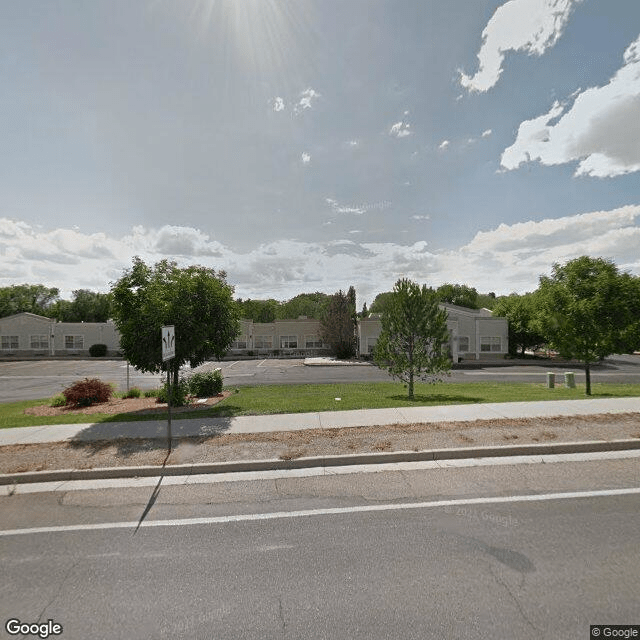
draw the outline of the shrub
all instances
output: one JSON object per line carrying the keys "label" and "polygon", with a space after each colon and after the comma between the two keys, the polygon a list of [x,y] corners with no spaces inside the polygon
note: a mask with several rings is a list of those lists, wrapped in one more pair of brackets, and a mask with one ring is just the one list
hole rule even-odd
{"label": "shrub", "polygon": [[126,398],[140,398],[142,394],[141,390],[140,389],[136,387],[132,387],[121,397]]}
{"label": "shrub", "polygon": [[89,355],[92,357],[104,357],[107,353],[107,344],[92,344],[89,349]]}
{"label": "shrub", "polygon": [[194,373],[189,379],[189,392],[196,397],[208,397],[217,395],[222,391],[223,385],[223,378],[220,368],[216,370],[204,373]]}
{"label": "shrub", "polygon": [[67,401],[64,395],[60,394],[58,394],[51,399],[50,404],[51,407],[61,407],[66,405]]}
{"label": "shrub", "polygon": [[[177,386],[175,385],[171,385],[171,405],[176,407],[185,406],[187,403],[187,399],[189,392],[189,386],[187,382],[181,379]],[[157,398],[159,403],[166,403],[168,396],[166,383],[159,388]]]}
{"label": "shrub", "polygon": [[152,389],[148,390],[145,390],[143,394],[145,398],[147,398],[158,397],[160,390],[158,389]]}
{"label": "shrub", "polygon": [[96,378],[92,379],[84,378],[86,379],[77,382],[64,390],[63,394],[66,400],[66,405],[89,406],[94,403],[107,402],[111,397],[113,391],[111,386]]}

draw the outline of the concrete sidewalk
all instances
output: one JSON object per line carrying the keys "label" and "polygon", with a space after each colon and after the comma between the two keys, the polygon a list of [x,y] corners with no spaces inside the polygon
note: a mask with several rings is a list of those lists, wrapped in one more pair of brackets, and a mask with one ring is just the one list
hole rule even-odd
{"label": "concrete sidewalk", "polygon": [[[603,414],[640,413],[640,397],[623,398],[475,404],[320,412],[258,416],[245,416],[230,418],[172,419],[172,438],[181,438],[214,435],[269,432],[417,423],[510,419]],[[167,438],[167,420],[74,424],[0,429],[0,446],[69,441],[85,441],[114,440],[120,438]]]}

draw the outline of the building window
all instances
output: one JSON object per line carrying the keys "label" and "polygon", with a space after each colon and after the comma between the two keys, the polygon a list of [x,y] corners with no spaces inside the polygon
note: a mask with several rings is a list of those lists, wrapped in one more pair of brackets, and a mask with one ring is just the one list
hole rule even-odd
{"label": "building window", "polygon": [[464,353],[465,352],[469,352],[469,345],[470,341],[468,336],[458,336],[458,352]]}
{"label": "building window", "polygon": [[6,350],[15,350],[19,349],[19,336],[8,336],[4,335],[0,337],[0,345],[1,349]]}
{"label": "building window", "polygon": [[64,349],[69,349],[82,350],[84,347],[84,336],[80,335],[65,335],[64,337],[65,345]]}
{"label": "building window", "polygon": [[309,349],[318,348],[322,348],[323,345],[321,339],[316,336],[305,336],[305,348]]}
{"label": "building window", "polygon": [[280,336],[280,349],[297,349],[297,336]]}
{"label": "building window", "polygon": [[256,349],[273,349],[273,340],[272,336],[256,336],[254,340],[254,344]]}
{"label": "building window", "polygon": [[501,337],[481,337],[480,342],[480,350],[483,352],[501,352]]}
{"label": "building window", "polygon": [[30,335],[30,349],[47,349],[49,345],[48,340],[48,335]]}
{"label": "building window", "polygon": [[246,349],[247,347],[247,341],[245,340],[237,340],[232,343],[231,348],[234,349]]}
{"label": "building window", "polygon": [[377,342],[377,338],[373,338],[369,337],[368,339],[367,337],[367,352],[368,354],[372,354],[375,348]]}

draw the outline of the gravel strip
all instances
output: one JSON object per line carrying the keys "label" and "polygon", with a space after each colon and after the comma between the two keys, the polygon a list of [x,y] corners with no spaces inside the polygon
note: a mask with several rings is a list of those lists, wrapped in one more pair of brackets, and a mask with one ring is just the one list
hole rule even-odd
{"label": "gravel strip", "polygon": [[[167,465],[244,460],[292,459],[300,457],[395,451],[419,451],[451,447],[523,444],[640,438],[640,413],[526,419],[482,420],[471,422],[447,422],[376,426],[246,434],[226,434],[176,440]],[[74,442],[11,445],[0,448],[0,474],[62,469],[87,469],[107,467],[161,465],[166,458],[166,440],[118,439],[118,441]]]}

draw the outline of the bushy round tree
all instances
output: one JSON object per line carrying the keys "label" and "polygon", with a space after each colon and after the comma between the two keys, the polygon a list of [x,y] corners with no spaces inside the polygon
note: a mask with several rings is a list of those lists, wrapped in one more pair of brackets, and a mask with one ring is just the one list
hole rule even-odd
{"label": "bushy round tree", "polygon": [[168,365],[162,362],[161,327],[172,324],[175,329],[176,355],[169,363],[173,378],[173,384],[177,385],[179,368],[188,362],[193,368],[211,357],[222,358],[239,332],[239,313],[233,297],[233,287],[227,284],[225,272],[198,266],[179,268],[175,262],[164,260],[151,267],[136,257],[131,268],[112,286],[113,306],[113,319],[121,336],[120,346],[126,358],[137,368],[146,372],[158,372]]}
{"label": "bushy round tree", "polygon": [[539,306],[539,323],[550,344],[564,357],[580,360],[585,365],[586,394],[591,395],[590,365],[612,354],[630,352],[640,347],[640,279],[619,271],[614,262],[605,259],[582,256],[563,265],[554,263],[551,276],[542,276],[536,296]]}

